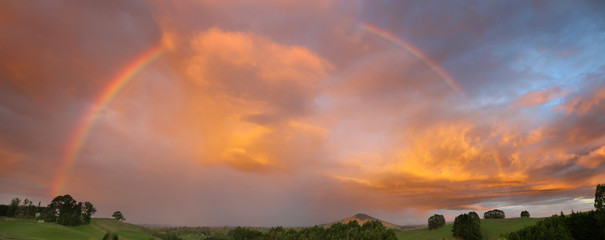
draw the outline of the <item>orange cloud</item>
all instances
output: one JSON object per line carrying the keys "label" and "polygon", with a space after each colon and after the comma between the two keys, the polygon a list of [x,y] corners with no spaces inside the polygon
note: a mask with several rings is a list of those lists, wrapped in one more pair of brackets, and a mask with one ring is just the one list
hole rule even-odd
{"label": "orange cloud", "polygon": [[590,152],[586,155],[580,156],[578,160],[578,163],[584,166],[584,167],[593,169],[598,167],[605,162],[605,146],[602,146],[602,147]]}
{"label": "orange cloud", "polygon": [[[96,1],[52,2],[42,7],[28,1],[0,1],[0,25],[6,33],[0,40],[0,92],[0,173],[0,194],[29,191],[46,194],[49,180],[54,177],[70,131],[110,78],[151,43],[163,43],[170,51],[138,74],[101,113],[68,177],[67,190],[99,204],[99,209],[130,208],[137,222],[164,221],[168,224],[254,224],[260,213],[269,216],[261,224],[282,224],[285,219],[296,225],[328,221],[361,209],[378,209],[402,216],[401,209],[479,209],[570,197],[587,196],[604,177],[603,150],[604,141],[602,73],[578,73],[576,83],[539,71],[549,66],[529,58],[529,69],[515,67],[519,49],[549,48],[538,35],[532,43],[533,33],[511,24],[525,21],[525,16],[505,23],[497,19],[513,19],[522,8],[483,5],[498,12],[468,12],[466,4],[440,9],[417,2],[412,7],[403,1],[223,1],[185,0],[117,2]],[[358,26],[364,23],[377,25],[394,36],[404,38],[458,81],[469,99],[461,99],[417,58],[378,37],[365,34]],[[557,13],[550,22],[547,8],[536,20],[562,26],[542,31],[551,36],[574,20]],[[564,61],[595,59],[579,46],[560,46],[575,52]],[[186,196],[178,209],[168,207],[176,195]],[[550,86],[554,83],[560,86],[527,92],[537,86]],[[576,63],[595,69],[600,62]],[[438,11],[442,18],[416,12]],[[562,102],[554,111],[548,107],[551,102]]]}
{"label": "orange cloud", "polygon": [[596,87],[592,89],[588,89],[588,94],[583,95],[579,95],[573,96],[573,98],[569,100],[564,104],[560,107],[563,109],[569,114],[570,113],[585,114],[592,110],[596,107],[602,106],[605,99],[605,88],[601,87]]}
{"label": "orange cloud", "polygon": [[191,41],[192,52],[186,63],[186,77],[196,85],[191,93],[191,107],[200,111],[191,118],[197,118],[198,124],[213,126],[209,128],[201,127],[201,133],[199,159],[203,162],[223,162],[239,170],[265,172],[269,169],[289,169],[292,164],[297,165],[295,158],[282,156],[296,153],[281,152],[279,147],[288,149],[288,145],[300,143],[315,145],[323,138],[325,130],[306,122],[305,117],[315,110],[314,99],[317,95],[320,82],[325,79],[331,67],[329,63],[303,47],[280,45],[265,37],[250,33],[240,32],[226,32],[218,28],[212,28],[195,36]]}
{"label": "orange cloud", "polygon": [[[482,145],[480,137],[470,134],[471,126],[464,124],[449,124],[440,126],[434,126],[434,128],[420,133],[411,132],[404,138],[411,139],[409,148],[399,152],[396,168],[400,172],[426,179],[446,179],[452,181],[458,181],[476,179],[484,179],[493,174],[497,174],[487,169],[494,169],[493,161],[486,162],[485,158],[491,158],[491,156],[486,155]],[[473,171],[469,171],[469,168],[483,166],[484,171],[479,172]]]}
{"label": "orange cloud", "polygon": [[547,103],[555,99],[560,98],[565,96],[569,93],[563,90],[557,86],[545,90],[531,91],[524,94],[517,99],[515,103],[516,106],[521,107],[533,106],[542,104]]}

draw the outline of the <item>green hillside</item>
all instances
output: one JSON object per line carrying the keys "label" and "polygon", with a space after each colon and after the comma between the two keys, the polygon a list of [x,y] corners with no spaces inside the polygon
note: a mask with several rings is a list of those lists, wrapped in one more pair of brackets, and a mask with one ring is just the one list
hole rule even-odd
{"label": "green hillside", "polygon": [[152,236],[150,230],[136,225],[117,221],[113,219],[105,218],[93,218],[91,224],[87,225],[73,226],[64,226],[53,223],[38,223],[34,220],[30,220],[9,218],[0,218],[0,239],[33,239],[64,240],[101,239],[105,233],[109,231],[118,233],[121,239],[139,240],[158,239]]}
{"label": "green hillside", "polygon": [[[64,226],[52,223],[38,223],[33,220],[29,220],[9,218],[0,218],[0,240],[9,239],[52,239],[62,240],[101,239],[107,231],[117,232],[121,239],[141,240],[156,239],[160,239],[152,236],[149,229],[135,225],[104,218],[94,218],[90,225],[72,226]],[[481,225],[482,233],[485,240],[497,239],[501,233],[506,233],[520,229],[528,225],[532,225],[543,218],[511,218],[509,219],[481,219]],[[425,228],[402,231],[397,233],[398,239],[407,240],[453,239],[451,230],[453,225],[450,223],[443,227],[435,230],[429,230]]]}
{"label": "green hillside", "polygon": [[[485,240],[497,240],[501,233],[506,233],[520,229],[526,226],[535,224],[543,218],[510,218],[508,219],[481,219],[481,226],[482,234]],[[444,239],[454,239],[452,236],[452,224],[450,223],[441,228],[433,230],[428,230],[428,228],[415,229],[399,232],[397,234],[398,239],[403,240],[428,240],[435,239],[439,240]]]}

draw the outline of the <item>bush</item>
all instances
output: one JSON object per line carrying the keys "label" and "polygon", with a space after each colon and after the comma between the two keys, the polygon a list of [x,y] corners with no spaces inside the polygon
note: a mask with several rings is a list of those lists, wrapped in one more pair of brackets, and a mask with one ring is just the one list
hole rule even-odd
{"label": "bush", "polygon": [[494,209],[495,210],[491,210],[484,213],[484,219],[497,218],[505,218],[505,214],[502,210]]}
{"label": "bush", "polygon": [[573,212],[568,215],[554,215],[539,222],[535,225],[526,227],[518,231],[509,233],[503,236],[508,240],[525,239],[531,240],[534,239],[572,239],[595,240],[600,240],[605,239],[605,225],[601,219],[605,216],[600,211],[590,211],[586,212]]}
{"label": "bush", "polygon": [[9,207],[8,205],[0,205],[0,216],[7,216]]}
{"label": "bush", "polygon": [[440,215],[436,214],[430,217],[429,216],[428,223],[429,229],[436,229],[440,227],[445,225],[445,219],[443,215]]}
{"label": "bush", "polygon": [[297,240],[301,239],[308,240],[335,240],[339,239],[360,240],[397,240],[394,230],[386,228],[380,221],[372,220],[360,226],[357,221],[352,221],[346,224],[340,223],[335,223],[328,227],[315,226],[301,229],[297,231],[293,229],[285,229],[282,227],[273,227],[268,232],[264,233],[255,230],[238,227],[228,233],[228,239],[239,240],[251,240],[255,239],[262,240]]}
{"label": "bush", "polygon": [[453,226],[452,230],[454,238],[461,238],[467,240],[478,240],[482,239],[480,228],[480,220],[475,212],[470,212],[467,214],[462,214],[456,217]]}
{"label": "bush", "polygon": [[103,240],[119,240],[119,237],[118,237],[117,233],[115,233],[107,232],[102,239]]}
{"label": "bush", "polygon": [[535,240],[548,239],[569,240],[573,239],[571,234],[566,227],[565,222],[565,217],[556,215],[545,219],[532,226],[528,226],[520,230],[503,235],[508,240]]}
{"label": "bush", "polygon": [[261,239],[263,235],[264,234],[258,231],[245,228],[238,227],[232,232],[232,236],[234,240],[250,240]]}
{"label": "bush", "polygon": [[526,210],[525,210],[521,212],[520,217],[523,217],[521,218],[526,217],[530,217],[530,213]]}

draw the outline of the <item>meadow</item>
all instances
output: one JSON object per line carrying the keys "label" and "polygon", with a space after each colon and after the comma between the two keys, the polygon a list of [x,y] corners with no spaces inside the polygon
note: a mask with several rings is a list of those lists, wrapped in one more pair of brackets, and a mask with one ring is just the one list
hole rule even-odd
{"label": "meadow", "polygon": [[[139,240],[160,239],[151,235],[152,230],[140,226],[118,221],[108,218],[93,218],[91,224],[87,225],[73,226],[64,226],[53,223],[38,223],[34,220],[10,218],[0,218],[0,239],[37,239],[60,240],[101,239],[106,232],[116,232],[123,239]],[[497,239],[501,234],[517,230],[529,225],[533,225],[543,218],[509,218],[507,219],[481,219],[481,229],[484,239],[488,240]],[[398,239],[403,240],[408,240],[453,239],[452,234],[452,222],[438,229],[430,230],[423,228],[408,230],[396,233]],[[193,234],[179,236],[183,239],[204,239],[199,235]]]}
{"label": "meadow", "polygon": [[38,223],[36,220],[0,217],[0,239],[36,239],[59,240],[65,240],[102,239],[105,233],[110,232],[117,232],[121,239],[139,240],[160,239],[151,235],[151,230],[136,225],[118,221],[108,218],[93,218],[90,224],[75,226],[65,226],[54,223]]}
{"label": "meadow", "polygon": [[[481,232],[484,240],[496,240],[502,234],[518,230],[526,226],[533,225],[544,218],[509,218],[505,219],[481,219]],[[444,239],[454,239],[452,236],[452,223],[449,223],[439,229],[429,230],[428,228],[424,228],[408,230],[396,233],[399,240],[430,240],[435,239],[439,240]]]}

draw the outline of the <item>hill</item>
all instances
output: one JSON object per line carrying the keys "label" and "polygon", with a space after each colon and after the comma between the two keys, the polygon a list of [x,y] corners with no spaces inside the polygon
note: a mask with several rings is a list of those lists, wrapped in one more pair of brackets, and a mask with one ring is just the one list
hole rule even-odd
{"label": "hill", "polygon": [[[507,219],[481,219],[481,231],[484,240],[497,240],[501,233],[506,233],[518,230],[526,226],[535,224],[544,218],[509,218]],[[438,229],[429,230],[425,226],[425,228],[402,231],[397,233],[398,240],[410,240],[453,239],[452,234],[452,222]]]}
{"label": "hill", "polygon": [[335,223],[339,222],[345,224],[351,221],[356,221],[361,225],[362,225],[367,222],[372,220],[376,220],[382,223],[385,227],[397,230],[403,230],[412,228],[414,227],[406,226],[402,226],[395,224],[379,219],[373,217],[362,213],[358,213],[353,216],[341,219],[341,220],[322,225],[323,226],[330,226]]}
{"label": "hill", "polygon": [[65,240],[98,239],[102,239],[105,233],[109,231],[118,233],[121,239],[139,240],[160,239],[151,235],[151,231],[143,227],[107,218],[93,218],[90,225],[70,226],[64,226],[53,223],[38,223],[34,220],[9,218],[0,218],[0,239],[30,239]]}

